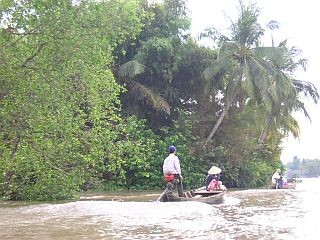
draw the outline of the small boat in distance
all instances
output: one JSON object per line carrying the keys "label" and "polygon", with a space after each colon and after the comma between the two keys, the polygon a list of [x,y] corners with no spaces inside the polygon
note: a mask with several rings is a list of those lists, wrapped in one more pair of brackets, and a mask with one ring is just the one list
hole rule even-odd
{"label": "small boat in distance", "polygon": [[299,182],[294,178],[287,178],[283,185],[284,190],[285,189],[294,189],[296,188],[296,184]]}
{"label": "small boat in distance", "polygon": [[299,181],[297,179],[293,178],[288,178],[288,179],[280,184],[277,181],[276,185],[272,185],[271,188],[274,189],[295,189],[297,184]]}

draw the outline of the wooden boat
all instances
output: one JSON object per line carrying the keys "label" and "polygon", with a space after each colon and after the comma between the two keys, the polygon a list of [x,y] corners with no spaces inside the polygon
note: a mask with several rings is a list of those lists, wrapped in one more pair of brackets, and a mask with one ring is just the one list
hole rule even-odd
{"label": "wooden boat", "polygon": [[181,197],[177,196],[170,191],[166,189],[163,193],[159,198],[158,201],[163,202],[169,202],[190,201],[195,201],[210,204],[219,204],[223,202],[223,198],[226,192],[221,190],[215,191],[208,191],[201,189],[193,190],[186,192],[184,197]]}
{"label": "wooden boat", "polygon": [[295,189],[297,184],[297,180],[293,178],[289,178],[291,179],[287,179],[287,181],[282,184],[281,185],[277,187],[276,185],[272,185],[271,188],[274,189]]}
{"label": "wooden boat", "polygon": [[286,183],[288,184],[283,184],[285,185],[281,188],[286,189],[295,189],[296,187],[296,183]]}

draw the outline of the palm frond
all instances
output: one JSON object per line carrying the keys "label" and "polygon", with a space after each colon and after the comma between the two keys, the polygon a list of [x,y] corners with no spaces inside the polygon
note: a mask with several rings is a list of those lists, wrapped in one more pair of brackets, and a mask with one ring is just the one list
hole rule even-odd
{"label": "palm frond", "polygon": [[293,107],[293,110],[298,111],[300,111],[304,113],[305,117],[309,119],[310,123],[311,121],[311,119],[308,113],[304,103],[299,100],[295,101],[295,103]]}
{"label": "palm frond", "polygon": [[259,91],[262,96],[261,100],[266,100],[269,107],[270,106],[270,100],[274,101],[274,102],[278,101],[278,97],[274,88],[272,81],[272,79],[263,64],[263,62],[259,61],[259,59],[252,57],[248,59],[248,64],[247,64],[250,75],[253,80],[253,83],[257,90],[259,90]]}
{"label": "palm frond", "polygon": [[285,119],[285,121],[281,121],[281,125],[280,123],[282,129],[287,132],[291,132],[294,137],[295,138],[299,139],[300,135],[300,129],[298,121],[295,119],[290,115],[288,115]]}
{"label": "palm frond", "polygon": [[170,106],[167,102],[166,100],[153,90],[133,80],[126,80],[127,84],[130,89],[130,94],[134,95],[135,98],[139,101],[141,101],[152,107],[157,111],[162,111],[168,114],[170,114]]}
{"label": "palm frond", "polygon": [[294,79],[293,82],[293,84],[295,88],[299,93],[303,93],[306,97],[310,96],[313,99],[314,103],[317,103],[319,99],[319,94],[317,90],[317,89],[313,83],[305,81],[298,80]]}
{"label": "palm frond", "polygon": [[214,92],[225,88],[225,77],[227,74],[229,68],[230,62],[226,56],[220,56],[218,59],[214,60],[212,64],[205,68],[206,69],[202,72],[202,76],[205,81],[204,82],[204,95],[212,94]]}
{"label": "palm frond", "polygon": [[238,52],[239,52],[239,47],[237,43],[232,41],[225,41],[221,46],[219,50],[218,57],[219,58],[225,57],[229,56],[229,57],[233,55]]}
{"label": "palm frond", "polygon": [[218,43],[218,45],[219,45],[226,41],[227,41],[231,40],[226,36],[220,33],[216,28],[212,27],[205,29],[203,33],[202,31],[199,36],[198,40],[200,40],[204,38],[208,38],[213,40],[213,41]]}
{"label": "palm frond", "polygon": [[137,61],[136,60],[132,60],[130,61],[129,61],[120,66],[118,72],[119,77],[124,78],[133,78],[137,75],[142,74],[145,70],[145,66]]}
{"label": "palm frond", "polygon": [[273,47],[258,47],[252,48],[252,50],[255,56],[260,58],[274,63],[274,61],[279,62],[283,57],[284,50],[283,48],[275,47],[271,46]]}
{"label": "palm frond", "polygon": [[245,64],[244,69],[244,74],[245,76],[242,82],[241,81],[241,86],[244,91],[248,94],[248,96],[254,97],[254,91],[253,78],[250,72],[249,67],[247,64]]}
{"label": "palm frond", "polygon": [[279,29],[279,23],[277,21],[271,20],[267,25],[267,27],[271,30]]}
{"label": "palm frond", "polygon": [[221,58],[217,61],[215,61],[203,71],[202,75],[206,81],[207,82],[215,82],[214,86],[215,85],[218,85],[216,84],[219,80],[223,79],[222,78],[225,74],[227,70],[227,66],[226,61]]}

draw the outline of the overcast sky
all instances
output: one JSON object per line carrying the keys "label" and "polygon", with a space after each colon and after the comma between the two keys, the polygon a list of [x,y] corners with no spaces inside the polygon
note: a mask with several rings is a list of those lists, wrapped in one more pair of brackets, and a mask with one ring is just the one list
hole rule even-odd
{"label": "overcast sky", "polygon": [[[303,51],[303,57],[309,59],[306,73],[303,70],[297,71],[295,75],[297,79],[313,82],[320,93],[319,65],[320,63],[320,42],[318,37],[319,33],[320,13],[318,5],[318,1],[310,0],[258,0],[254,1],[244,0],[245,3],[256,3],[261,11],[259,22],[263,26],[271,20],[276,20],[280,25],[281,28],[272,33],[276,44],[283,40],[288,39],[288,46],[294,46]],[[303,114],[295,114],[296,118],[299,122],[301,131],[300,141],[290,137],[284,141],[283,145],[284,149],[281,159],[284,163],[290,161],[296,156],[301,159],[320,159],[320,145],[319,141],[320,129],[320,104],[316,105],[311,101],[307,101],[307,109],[312,120],[312,124],[305,118]],[[225,32],[230,25],[230,19],[236,20],[238,14],[239,0],[188,0],[188,7],[190,11],[192,19],[192,33],[196,38],[196,35],[207,27],[214,27]],[[266,35],[264,45],[271,45],[271,35]]]}

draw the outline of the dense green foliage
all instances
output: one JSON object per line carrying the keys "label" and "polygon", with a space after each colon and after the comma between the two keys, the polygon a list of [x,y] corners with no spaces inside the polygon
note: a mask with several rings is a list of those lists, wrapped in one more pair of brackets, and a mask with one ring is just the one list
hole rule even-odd
{"label": "dense green foliage", "polygon": [[[223,183],[229,187],[260,187],[267,184],[274,169],[280,167],[281,141],[290,132],[298,135],[298,124],[292,117],[293,111],[302,110],[307,115],[300,93],[310,96],[317,102],[318,93],[312,84],[294,79],[292,72],[305,63],[297,49],[288,47],[285,41],[275,47],[263,48],[258,44],[265,30],[257,23],[259,12],[254,5],[242,6],[238,21],[232,24],[231,38],[216,34],[211,28],[203,36],[211,37],[219,36],[217,48],[204,47],[189,35],[190,21],[185,0],[166,0],[161,3],[150,4],[145,0],[72,1],[68,0],[50,1],[6,1],[0,2],[0,195],[2,199],[23,200],[50,200],[75,198],[82,190],[163,189],[162,163],[167,154],[167,147],[172,144],[176,145],[181,162],[185,188],[198,187],[202,185],[208,169],[214,164],[223,169]],[[217,121],[219,123],[209,139],[208,135]]]}
{"label": "dense green foliage", "polygon": [[88,179],[100,174],[112,172],[122,164],[120,160],[130,139],[126,139],[124,130],[131,126],[122,121],[119,114],[120,107],[119,96],[122,88],[116,83],[109,66],[112,62],[112,49],[129,36],[134,37],[141,27],[140,21],[141,13],[138,1],[109,1],[105,3],[83,2],[75,7],[70,1],[29,1],[2,9],[1,16],[9,15],[13,17],[2,30],[0,35],[1,47],[1,109],[0,124],[1,173],[1,192],[5,198],[16,199],[60,199],[72,197]]}

